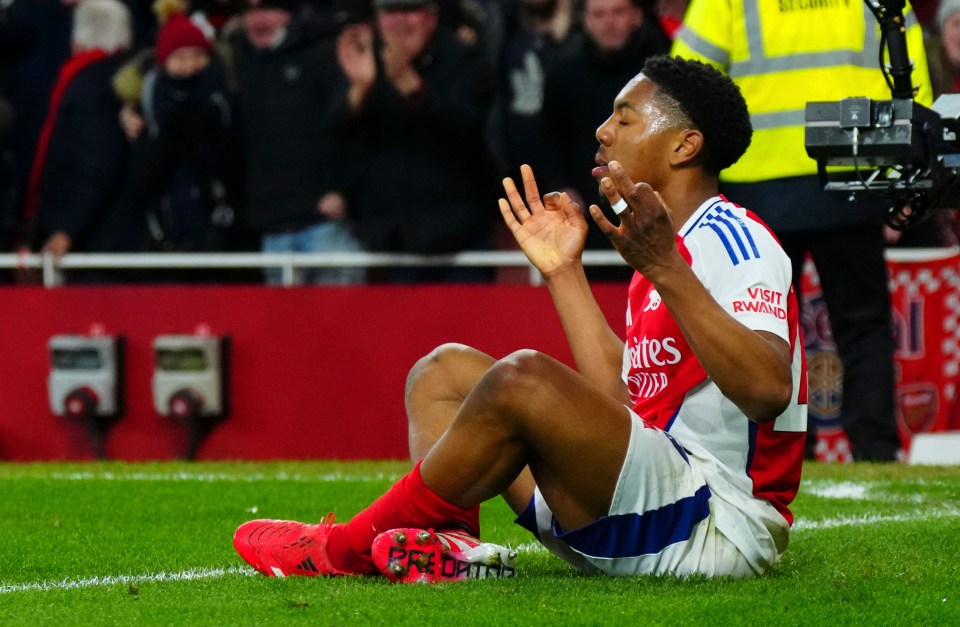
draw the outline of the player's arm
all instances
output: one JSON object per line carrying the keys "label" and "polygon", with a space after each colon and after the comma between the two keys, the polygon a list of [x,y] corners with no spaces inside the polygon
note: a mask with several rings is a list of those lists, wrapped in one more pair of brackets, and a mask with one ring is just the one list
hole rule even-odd
{"label": "player's arm", "polygon": [[629,210],[621,214],[621,224],[616,228],[605,218],[596,205],[591,206],[591,214],[625,259],[652,282],[703,367],[725,396],[735,403],[750,419],[760,423],[775,419],[787,408],[792,395],[791,355],[788,343],[773,333],[749,329],[726,312],[706,289],[677,248],[674,225],[662,200],[647,184],[633,184],[616,161],[609,165],[615,184],[608,178],[602,182],[609,197],[615,190],[628,202]]}
{"label": "player's arm", "polygon": [[627,390],[620,377],[622,360],[623,343],[610,327],[589,287],[581,260],[587,232],[587,225],[581,210],[566,194],[553,193],[545,195],[541,201],[532,169],[526,165],[520,168],[525,193],[522,197],[511,178],[504,179],[506,198],[500,200],[500,208],[505,222],[529,260],[542,274],[548,286],[579,372],[610,395],[627,402]]}
{"label": "player's arm", "polygon": [[735,319],[716,302],[683,259],[678,254],[676,259],[655,270],[649,270],[651,279],[701,364],[726,397],[733,401],[751,420],[760,423],[775,419],[788,407],[792,394],[791,357],[789,343],[771,332],[751,330]]}

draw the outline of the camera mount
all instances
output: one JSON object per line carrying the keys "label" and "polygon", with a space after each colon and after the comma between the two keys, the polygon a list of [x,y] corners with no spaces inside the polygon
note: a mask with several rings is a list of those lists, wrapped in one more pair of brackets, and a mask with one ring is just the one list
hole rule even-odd
{"label": "camera mount", "polygon": [[[826,190],[850,193],[851,199],[858,194],[865,193],[885,196],[891,203],[886,222],[895,229],[903,230],[928,218],[936,208],[960,204],[960,95],[944,95],[937,99],[932,108],[927,108],[913,101],[914,91],[910,78],[913,67],[906,50],[905,0],[864,0],[880,24],[881,38],[879,65],[893,96],[888,101],[856,96],[832,102],[808,102],[806,108],[805,146],[809,155],[817,161],[820,180]],[[889,66],[884,63],[884,49],[889,55]]]}

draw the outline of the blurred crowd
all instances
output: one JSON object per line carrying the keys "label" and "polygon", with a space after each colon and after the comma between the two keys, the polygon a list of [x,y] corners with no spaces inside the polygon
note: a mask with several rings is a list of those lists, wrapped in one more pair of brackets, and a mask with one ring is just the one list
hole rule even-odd
{"label": "blurred crowd", "polygon": [[[611,99],[649,56],[668,52],[686,3],[621,0],[0,0],[0,134],[3,148],[0,249],[52,252],[209,251],[323,252],[362,251],[435,254],[509,247],[496,210],[502,176],[515,175],[521,163],[533,163],[546,189],[566,189],[584,205],[598,201],[597,186],[590,175],[596,150],[595,128],[608,116]],[[493,270],[471,268],[313,269],[301,279],[311,283],[408,282],[429,280],[482,281],[494,279]],[[591,235],[591,246],[609,248],[599,232]],[[266,271],[265,281],[276,284],[280,274]]]}
{"label": "blurred crowd", "polygon": [[[608,115],[611,99],[650,55],[668,53],[689,3],[677,0],[0,0],[0,252],[258,251],[446,253],[512,247],[496,210],[502,176],[515,175],[521,163],[532,163],[544,190],[565,190],[582,206],[601,201],[590,173],[596,148],[595,129]],[[928,34],[934,87],[952,93],[960,84],[960,0],[914,4]],[[313,269],[301,278],[312,283],[483,281],[495,279],[493,270],[471,268]],[[596,269],[592,278],[626,280],[630,269]],[[597,229],[588,236],[588,248],[610,249]],[[266,271],[266,282],[279,283],[279,273]]]}

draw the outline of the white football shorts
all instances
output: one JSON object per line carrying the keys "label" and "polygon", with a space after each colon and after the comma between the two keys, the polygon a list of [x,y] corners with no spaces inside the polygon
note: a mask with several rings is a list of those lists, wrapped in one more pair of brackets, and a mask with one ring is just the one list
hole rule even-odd
{"label": "white football shorts", "polygon": [[[706,475],[712,467],[693,458],[667,433],[648,424],[631,411],[633,425],[628,449],[608,515],[578,529],[566,531],[559,528],[539,489],[535,493],[528,508],[515,521],[534,533],[546,548],[579,570],[614,575],[670,574],[680,576],[692,575],[745,577],[758,574],[744,555],[717,527],[717,506],[729,513],[730,509],[714,498]],[[768,563],[775,563],[780,555],[773,555]]]}

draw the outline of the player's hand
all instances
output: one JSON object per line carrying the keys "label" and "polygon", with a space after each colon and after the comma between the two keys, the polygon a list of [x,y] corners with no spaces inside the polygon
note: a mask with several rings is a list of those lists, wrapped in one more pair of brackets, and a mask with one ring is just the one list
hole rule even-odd
{"label": "player's hand", "polygon": [[612,204],[619,196],[624,199],[629,207],[619,215],[621,223],[615,227],[603,214],[598,205],[591,205],[590,213],[603,233],[609,238],[623,258],[634,268],[652,280],[656,272],[665,270],[681,259],[676,244],[676,233],[670,213],[661,196],[645,183],[634,183],[618,161],[611,161],[608,166],[612,176],[601,179],[601,188]]}
{"label": "player's hand", "polygon": [[546,277],[557,270],[579,262],[584,248],[588,227],[580,207],[571,201],[568,195],[555,192],[547,194],[541,199],[532,169],[527,165],[522,165],[521,170],[524,192],[522,197],[511,178],[507,178],[502,182],[507,196],[499,200],[500,210],[506,224],[522,250],[534,266]]}

